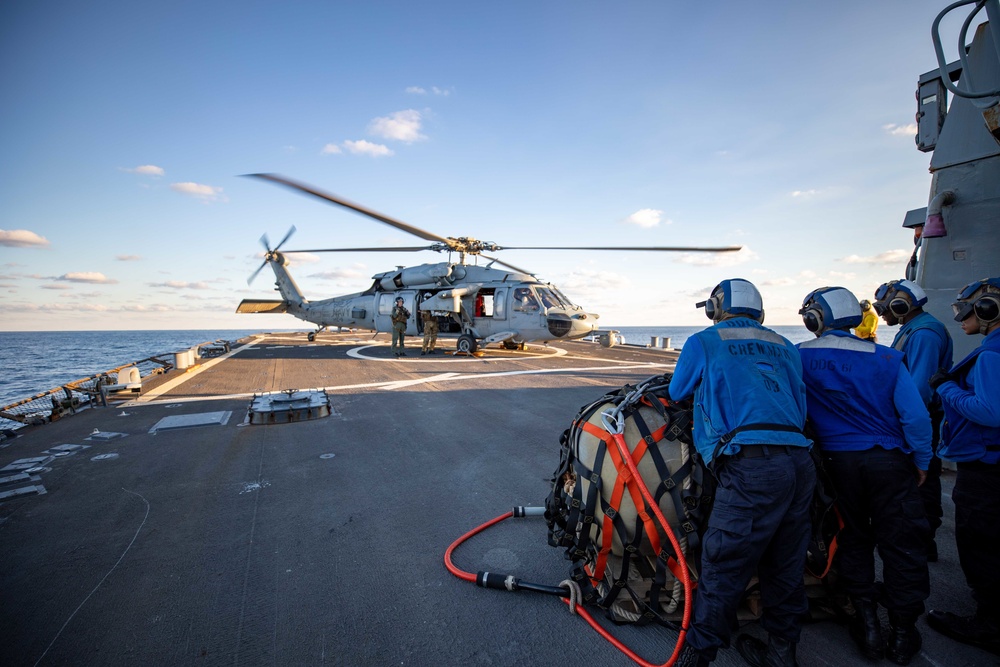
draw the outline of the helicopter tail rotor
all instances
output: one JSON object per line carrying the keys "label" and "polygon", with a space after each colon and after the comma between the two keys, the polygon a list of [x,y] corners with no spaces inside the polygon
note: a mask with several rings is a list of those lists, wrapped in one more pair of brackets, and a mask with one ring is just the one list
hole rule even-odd
{"label": "helicopter tail rotor", "polygon": [[251,275],[246,282],[250,285],[263,268],[271,261],[277,261],[280,256],[278,253],[279,249],[286,243],[296,230],[295,226],[293,225],[278,244],[272,249],[270,246],[269,238],[265,232],[261,237],[260,242],[265,249],[264,261]]}

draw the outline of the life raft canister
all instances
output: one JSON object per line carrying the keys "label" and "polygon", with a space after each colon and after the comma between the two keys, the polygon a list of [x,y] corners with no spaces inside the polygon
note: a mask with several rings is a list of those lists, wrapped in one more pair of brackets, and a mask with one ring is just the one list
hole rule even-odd
{"label": "life raft canister", "polygon": [[[699,551],[699,528],[711,499],[704,494],[703,468],[694,461],[690,405],[670,401],[667,391],[671,377],[670,373],[651,377],[635,387],[627,385],[581,408],[571,427],[562,434],[560,463],[553,477],[545,514],[549,529],[549,545],[566,548],[566,558],[573,562],[571,577],[580,585],[583,601],[605,609],[608,617],[615,621],[636,623],[663,622],[684,602],[678,567],[688,567],[694,580]],[[665,533],[645,508],[639,491],[605,426],[601,414],[621,408],[625,441],[642,478],[679,539],[683,554],[675,554]]]}

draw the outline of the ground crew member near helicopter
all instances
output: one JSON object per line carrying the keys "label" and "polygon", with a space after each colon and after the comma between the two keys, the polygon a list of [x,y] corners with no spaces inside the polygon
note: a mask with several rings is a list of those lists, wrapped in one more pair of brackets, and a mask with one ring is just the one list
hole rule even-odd
{"label": "ground crew member near helicopter", "polygon": [[957,462],[957,473],[952,497],[955,505],[955,532],[960,562],[977,607],[974,616],[962,616],[949,612],[933,610],[928,614],[928,624],[934,629],[958,641],[980,647],[1000,656],[1000,551],[996,548],[1000,541],[1000,277],[973,282],[962,290],[953,306],[955,317],[967,335],[984,334],[985,338],[979,346],[949,372],[936,374],[930,382],[941,398],[945,413],[941,457]]}
{"label": "ground crew member near helicopter", "polygon": [[[422,350],[421,355],[433,354],[439,330],[439,326],[437,318],[433,312],[429,310],[421,310],[424,336],[423,334]],[[431,294],[427,294],[424,298],[426,300],[431,298]]]}
{"label": "ground crew member near helicopter", "polygon": [[[869,659],[886,657],[896,664],[907,665],[923,643],[914,623],[923,612],[930,587],[926,555],[928,527],[917,485],[923,482],[932,455],[930,416],[899,351],[851,336],[850,329],[861,323],[862,315],[857,297],[844,287],[824,287],[807,294],[800,311],[805,325],[817,338],[798,344],[808,396],[808,413],[826,470],[833,482],[843,526],[838,536],[838,581],[856,609],[849,627],[850,636]],[[876,584],[874,552],[877,546],[883,565],[884,591],[880,594]],[[876,602],[888,608],[889,638],[884,643]]]}
{"label": "ground crew member near helicopter", "polygon": [[869,340],[873,342],[877,342],[876,332],[878,325],[878,316],[870,301],[866,299],[861,301],[860,305],[862,312],[862,321],[854,330],[855,335],[863,340]]}
{"label": "ground crew member near helicopter", "polygon": [[795,665],[795,649],[808,606],[803,581],[807,543],[811,530],[809,511],[817,476],[809,450],[810,442],[802,433],[805,422],[806,396],[800,357],[791,342],[761,325],[764,315],[761,295],[753,284],[742,279],[723,280],[705,301],[697,304],[715,324],[687,339],[677,363],[668,392],[674,401],[694,397],[694,439],[699,455],[717,477],[718,487],[703,543],[702,560],[691,625],[678,665],[709,665],[721,647],[729,645],[731,633],[737,622],[737,610],[752,576],[758,573],[764,610],[761,625],[769,632],[769,644],[745,636],[751,652],[775,665]]}
{"label": "ground crew member near helicopter", "polygon": [[[914,381],[932,419],[932,448],[936,451],[940,438],[940,428],[944,413],[939,398],[927,382],[939,370],[950,369],[953,362],[953,345],[951,337],[944,325],[936,318],[922,309],[929,299],[920,286],[909,280],[895,280],[882,285],[876,290],[874,307],[888,326],[902,325],[890,346],[904,353],[903,361]],[[941,460],[935,454],[928,467],[926,481],[919,488],[929,525],[928,562],[936,562],[939,557],[934,535],[942,522]]]}
{"label": "ground crew member near helicopter", "polygon": [[391,350],[396,357],[406,356],[404,350],[404,344],[405,332],[410,313],[404,306],[404,301],[402,297],[397,297],[390,316],[392,323],[392,337]]}

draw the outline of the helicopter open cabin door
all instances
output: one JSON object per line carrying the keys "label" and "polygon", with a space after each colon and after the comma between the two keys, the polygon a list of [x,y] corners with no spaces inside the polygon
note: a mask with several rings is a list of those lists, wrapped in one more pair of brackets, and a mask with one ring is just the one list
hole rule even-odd
{"label": "helicopter open cabin door", "polygon": [[403,298],[405,308],[411,313],[411,317],[407,320],[406,335],[416,335],[417,331],[417,326],[416,319],[413,315],[415,311],[412,292],[389,292],[379,294],[376,321],[377,331],[391,332],[393,327],[391,316],[394,305],[395,299],[399,297]]}

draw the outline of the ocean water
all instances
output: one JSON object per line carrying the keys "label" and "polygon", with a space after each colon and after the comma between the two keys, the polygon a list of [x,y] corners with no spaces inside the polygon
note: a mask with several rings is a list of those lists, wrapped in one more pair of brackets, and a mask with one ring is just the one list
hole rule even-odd
{"label": "ocean water", "polygon": [[[97,374],[119,366],[158,355],[182,351],[202,343],[220,340],[234,341],[260,330],[166,330],[160,331],[16,332],[0,332],[0,407],[75,380]],[[681,349],[687,338],[706,327],[609,327],[605,329],[619,331],[626,344],[649,345],[652,336],[669,337],[671,348]],[[771,328],[795,343],[811,339],[813,335],[802,326],[776,326]],[[895,328],[879,327],[881,342],[891,341]]]}
{"label": "ocean water", "polygon": [[0,332],[0,407],[76,380],[101,373],[110,369],[157,355],[182,351],[206,342],[221,340],[234,341],[260,330],[167,330],[159,331],[14,332]]}

